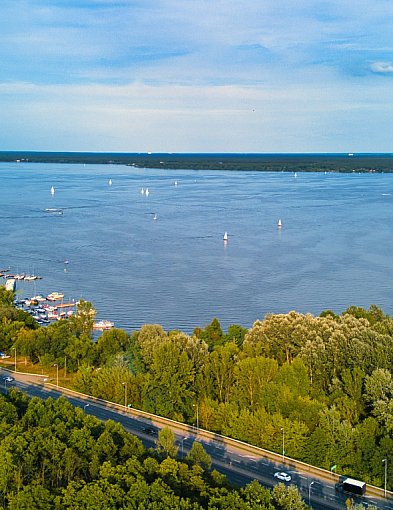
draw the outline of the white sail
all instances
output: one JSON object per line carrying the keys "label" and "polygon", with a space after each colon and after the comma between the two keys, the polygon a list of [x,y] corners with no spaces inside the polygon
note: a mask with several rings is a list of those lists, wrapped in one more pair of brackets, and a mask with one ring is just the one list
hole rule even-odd
{"label": "white sail", "polygon": [[53,185],[52,184],[50,191],[51,195],[54,195],[55,193],[55,189]]}
{"label": "white sail", "polygon": [[225,230],[223,238],[224,241],[228,241],[228,234]]}
{"label": "white sail", "polygon": [[283,220],[279,219],[277,225],[278,228],[282,228],[282,221]]}

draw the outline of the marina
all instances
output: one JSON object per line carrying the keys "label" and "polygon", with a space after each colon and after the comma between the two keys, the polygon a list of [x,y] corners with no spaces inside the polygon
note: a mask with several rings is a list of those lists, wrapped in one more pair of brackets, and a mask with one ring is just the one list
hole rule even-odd
{"label": "marina", "polygon": [[[23,298],[15,297],[14,302],[15,307],[28,313],[34,318],[39,325],[44,326],[59,320],[66,319],[75,314],[78,303],[74,299],[64,303],[64,293],[53,291],[45,297],[40,294]],[[5,279],[4,283],[5,289],[16,293],[17,287],[17,280],[22,281],[32,281],[24,275],[14,275],[8,272],[11,269],[2,270],[0,277]],[[108,330],[114,327],[114,323],[107,320],[100,320],[94,323],[93,329],[100,331]],[[34,277],[34,280],[43,278],[40,277]]]}

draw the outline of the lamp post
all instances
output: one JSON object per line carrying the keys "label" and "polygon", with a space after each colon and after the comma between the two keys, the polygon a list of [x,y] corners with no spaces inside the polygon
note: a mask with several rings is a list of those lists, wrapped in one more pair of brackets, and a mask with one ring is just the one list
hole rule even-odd
{"label": "lamp post", "polygon": [[59,369],[58,364],[56,364],[52,365],[56,367],[56,385],[58,388],[59,382]]}
{"label": "lamp post", "polygon": [[384,463],[384,468],[385,466],[384,473],[384,496],[386,499],[387,493],[387,458],[386,458],[382,460],[382,463]]}
{"label": "lamp post", "polygon": [[311,493],[311,489],[312,485],[316,482],[314,481],[313,481],[309,484],[308,493],[308,504],[310,507]]}
{"label": "lamp post", "polygon": [[282,435],[282,461],[284,464],[285,456],[285,431],[283,427],[281,427]]}
{"label": "lamp post", "polygon": [[86,408],[90,406],[90,404],[88,403],[83,406],[83,411],[86,412]]}
{"label": "lamp post", "polygon": [[4,378],[4,383],[5,391],[7,391],[7,380],[8,379]]}
{"label": "lamp post", "polygon": [[66,379],[67,371],[67,358],[65,355],[64,366],[64,379]]}
{"label": "lamp post", "polygon": [[17,351],[16,347],[13,347],[13,350],[15,351],[14,366],[14,370],[16,374],[17,371]]}
{"label": "lamp post", "polygon": [[124,387],[124,407],[127,408],[127,383],[125,382],[122,383]]}
{"label": "lamp post", "polygon": [[199,419],[198,404],[193,404],[192,406],[196,408],[196,427],[198,430],[199,426]]}

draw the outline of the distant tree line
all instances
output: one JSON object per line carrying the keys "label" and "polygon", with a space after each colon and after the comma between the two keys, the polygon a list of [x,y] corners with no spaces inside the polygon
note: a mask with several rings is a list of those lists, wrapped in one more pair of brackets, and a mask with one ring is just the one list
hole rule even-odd
{"label": "distant tree line", "polygon": [[35,163],[96,164],[115,164],[135,167],[174,170],[213,170],[287,172],[341,172],[345,173],[358,172],[370,172],[389,173],[393,171],[391,154],[357,154],[350,157],[348,154],[224,154],[217,153],[213,154],[124,153],[56,152],[0,151],[0,162],[14,162],[18,160],[24,163],[28,162]]}
{"label": "distant tree line", "polygon": [[[384,485],[384,459],[393,466],[393,319],[373,304],[368,310],[354,306],[339,315],[329,310],[318,316],[293,312],[286,314],[270,314],[248,329],[232,324],[225,333],[217,319],[188,335],[180,331],[166,331],[159,325],[145,325],[130,335],[119,329],[106,330],[95,342],[92,336],[94,310],[91,303],[81,302],[75,317],[44,327],[37,327],[28,314],[12,311],[12,299],[7,301],[7,291],[2,290],[3,304],[1,310],[0,351],[15,347],[19,354],[44,367],[56,364],[63,368],[66,360],[68,373],[75,389],[111,401],[130,404],[134,407],[187,423],[196,424],[197,418],[201,427],[281,453],[283,433],[285,433],[285,455],[327,469],[336,466],[336,471],[378,486]],[[393,489],[393,476],[388,476],[388,489]]]}

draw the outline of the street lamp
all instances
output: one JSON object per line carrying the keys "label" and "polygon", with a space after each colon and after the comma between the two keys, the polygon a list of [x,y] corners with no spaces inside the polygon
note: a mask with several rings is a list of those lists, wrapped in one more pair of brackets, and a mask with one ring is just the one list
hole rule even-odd
{"label": "street lamp", "polygon": [[285,454],[285,431],[283,427],[281,427],[282,435],[282,461],[284,464]]}
{"label": "street lamp", "polygon": [[16,374],[17,370],[17,351],[16,347],[11,348],[15,351],[14,368],[15,366],[14,370]]}
{"label": "street lamp", "polygon": [[384,463],[385,470],[384,471],[384,495],[386,499],[387,493],[387,458],[386,458],[382,460],[382,463]]}
{"label": "street lamp", "polygon": [[58,388],[59,382],[59,369],[58,364],[56,364],[52,365],[56,367],[56,385]]}
{"label": "street lamp", "polygon": [[198,430],[199,426],[199,419],[198,404],[194,404],[192,405],[195,409],[196,407],[196,427]]}
{"label": "street lamp", "polygon": [[122,383],[124,387],[124,407],[127,408],[127,383],[125,382]]}
{"label": "street lamp", "polygon": [[83,411],[86,412],[86,408],[90,406],[90,404],[88,403],[83,406]]}
{"label": "street lamp", "polygon": [[4,378],[4,383],[5,391],[7,391],[7,380],[8,379]]}
{"label": "street lamp", "polygon": [[311,491],[311,487],[315,482],[316,481],[312,481],[309,485],[308,494],[308,504],[310,507]]}

